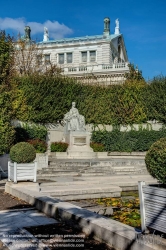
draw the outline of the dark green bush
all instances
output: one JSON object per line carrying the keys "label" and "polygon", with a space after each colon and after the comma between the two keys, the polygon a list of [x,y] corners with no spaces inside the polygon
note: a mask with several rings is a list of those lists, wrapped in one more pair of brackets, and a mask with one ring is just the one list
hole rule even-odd
{"label": "dark green bush", "polygon": [[18,143],[11,147],[10,152],[10,157],[11,161],[19,163],[26,163],[33,162],[36,156],[36,152],[34,147],[30,144],[26,142],[22,142]]}
{"label": "dark green bush", "polygon": [[145,160],[146,166],[149,173],[160,182],[163,184],[166,184],[166,138],[161,138],[161,139],[157,141],[151,146],[146,155]]}
{"label": "dark green bush", "polygon": [[0,155],[7,153],[10,151],[10,147],[14,144],[15,137],[15,133],[14,129],[10,124],[10,123],[6,121],[4,123],[4,120],[0,119]]}
{"label": "dark green bush", "polygon": [[90,146],[94,151],[95,152],[104,152],[104,145],[100,143],[92,142],[91,141]]}
{"label": "dark green bush", "polygon": [[47,130],[44,126],[40,125],[33,124],[29,125],[30,124],[25,124],[21,127],[22,126],[16,127],[15,126],[16,136],[16,142],[21,142],[26,141],[30,139],[35,139],[46,140]]}
{"label": "dark green bush", "polygon": [[28,140],[29,139],[30,139],[28,134],[26,130],[24,128],[20,127],[16,127],[14,128],[15,130],[15,143],[22,142],[24,142]]}
{"label": "dark green bush", "polygon": [[111,132],[105,130],[103,131],[93,131],[91,140],[94,142],[100,143],[104,145],[105,151],[109,151],[111,152],[115,151],[122,152],[143,151],[147,151],[154,142],[163,137],[166,137],[166,129],[163,129],[159,131],[150,130],[146,129],[141,129],[138,131],[133,130],[126,132],[122,132],[118,129],[116,129]]}
{"label": "dark green bush", "polygon": [[68,144],[64,142],[52,142],[51,145],[51,152],[66,152],[67,148],[68,148]]}
{"label": "dark green bush", "polygon": [[26,141],[29,143],[35,148],[37,154],[38,153],[45,153],[47,149],[47,143],[45,141],[38,139],[34,139]]}

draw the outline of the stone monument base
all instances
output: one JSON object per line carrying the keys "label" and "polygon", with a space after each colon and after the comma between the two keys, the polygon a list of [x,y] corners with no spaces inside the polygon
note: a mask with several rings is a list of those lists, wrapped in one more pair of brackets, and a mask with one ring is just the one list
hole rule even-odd
{"label": "stone monument base", "polygon": [[77,159],[80,158],[84,159],[85,158],[96,158],[96,154],[90,146],[90,138],[91,136],[90,132],[82,131],[68,131],[65,136],[65,142],[69,144],[67,151],[67,154],[68,158],[73,158]]}

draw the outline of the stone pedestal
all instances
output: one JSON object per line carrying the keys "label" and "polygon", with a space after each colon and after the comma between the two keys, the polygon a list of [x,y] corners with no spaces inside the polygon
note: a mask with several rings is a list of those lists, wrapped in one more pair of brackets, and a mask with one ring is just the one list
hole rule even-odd
{"label": "stone pedestal", "polygon": [[85,131],[68,131],[65,136],[65,143],[66,141],[69,145],[67,152],[68,158],[84,158],[82,159],[91,158],[96,158],[96,154],[90,146],[90,133]]}

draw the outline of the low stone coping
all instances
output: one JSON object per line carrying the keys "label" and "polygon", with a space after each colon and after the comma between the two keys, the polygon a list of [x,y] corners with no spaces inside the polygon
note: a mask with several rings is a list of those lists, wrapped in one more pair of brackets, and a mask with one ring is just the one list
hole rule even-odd
{"label": "low stone coping", "polygon": [[145,156],[146,154],[146,152],[108,152],[108,156]]}
{"label": "low stone coping", "polygon": [[78,206],[72,204],[68,202],[65,202],[59,199],[53,198],[39,192],[39,187],[38,183],[28,183],[23,182],[16,184],[10,183],[12,182],[7,182],[5,186],[5,192],[6,192],[23,200],[34,206],[39,210],[43,212],[47,215],[54,218],[67,222],[67,223],[74,222],[75,225],[81,227],[82,231],[88,235],[93,235],[94,238],[104,242],[118,250],[141,250],[150,250],[154,249],[159,250],[164,250],[166,246],[160,245],[162,246],[154,245],[140,241],[140,232],[136,232],[134,228],[113,220],[94,213]]}

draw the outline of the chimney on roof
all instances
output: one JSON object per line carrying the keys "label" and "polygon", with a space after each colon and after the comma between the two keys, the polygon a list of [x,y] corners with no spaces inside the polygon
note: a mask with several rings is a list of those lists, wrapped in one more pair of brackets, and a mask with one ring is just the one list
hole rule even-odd
{"label": "chimney on roof", "polygon": [[120,19],[116,19],[115,22],[116,26],[115,27],[115,33],[116,35],[120,34],[119,20]]}
{"label": "chimney on roof", "polygon": [[110,34],[110,20],[107,16],[105,19],[104,17],[104,30],[103,35],[105,36],[109,36]]}

